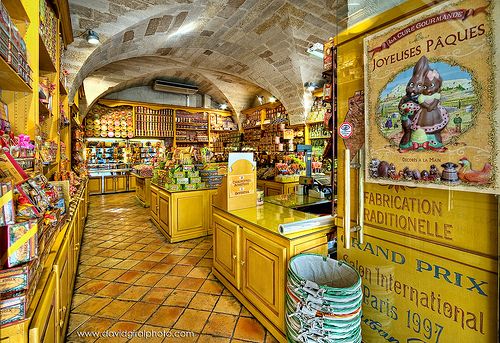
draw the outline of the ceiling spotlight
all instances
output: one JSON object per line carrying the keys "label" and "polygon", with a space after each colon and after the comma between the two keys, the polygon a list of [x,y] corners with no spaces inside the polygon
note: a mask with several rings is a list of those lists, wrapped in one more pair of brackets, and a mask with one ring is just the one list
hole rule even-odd
{"label": "ceiling spotlight", "polygon": [[312,92],[317,88],[317,85],[314,83],[310,82],[306,82],[304,85],[304,87],[305,87],[307,91]]}
{"label": "ceiling spotlight", "polygon": [[86,39],[88,43],[93,44],[91,45],[96,45],[100,43],[99,37],[97,33],[96,32],[92,30],[88,30],[87,33]]}
{"label": "ceiling spotlight", "polygon": [[317,58],[323,59],[323,44],[321,43],[315,43],[313,44],[307,48],[306,52],[312,56],[316,57]]}
{"label": "ceiling spotlight", "polygon": [[277,101],[276,97],[272,96],[269,98],[269,102],[272,103],[276,102]]}
{"label": "ceiling spotlight", "polygon": [[225,103],[221,104],[220,103],[219,108],[222,110],[226,110],[228,107],[229,106]]}

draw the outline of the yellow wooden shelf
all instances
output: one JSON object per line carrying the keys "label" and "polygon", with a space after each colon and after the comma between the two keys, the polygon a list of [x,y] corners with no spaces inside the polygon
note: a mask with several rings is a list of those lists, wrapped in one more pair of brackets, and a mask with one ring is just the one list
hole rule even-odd
{"label": "yellow wooden shelf", "polygon": [[208,140],[207,142],[197,141],[196,141],[176,141],[176,144],[209,144]]}
{"label": "yellow wooden shelf", "polygon": [[16,20],[29,22],[30,21],[27,13],[23,5],[21,0],[3,0],[2,2],[3,6],[7,9],[7,11],[12,19]]}
{"label": "yellow wooden shelf", "polygon": [[59,93],[62,95],[67,95],[68,93],[67,89],[66,89],[61,80],[59,80]]}
{"label": "yellow wooden shelf", "polygon": [[51,57],[46,46],[43,38],[39,35],[39,66],[41,71],[49,72],[50,73],[54,73],[57,71],[54,62]]}
{"label": "yellow wooden shelf", "polygon": [[39,102],[39,113],[44,119],[39,121],[45,121],[50,115],[50,111],[46,104]]}
{"label": "yellow wooden shelf", "polygon": [[319,120],[317,121],[311,121],[305,123],[307,124],[314,124],[323,123],[323,120]]}
{"label": "yellow wooden shelf", "polygon": [[209,129],[207,128],[203,129],[199,128],[201,129],[197,128],[176,128],[177,130],[188,131],[206,131]]}
{"label": "yellow wooden shelf", "polygon": [[17,73],[3,58],[0,58],[0,89],[21,92],[32,92],[31,88]]}

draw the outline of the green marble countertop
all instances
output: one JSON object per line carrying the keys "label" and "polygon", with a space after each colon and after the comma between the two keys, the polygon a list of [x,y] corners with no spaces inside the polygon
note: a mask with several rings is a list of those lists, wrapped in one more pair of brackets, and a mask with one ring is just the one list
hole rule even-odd
{"label": "green marble countertop", "polygon": [[324,198],[322,199],[318,198],[310,197],[306,195],[290,194],[282,194],[280,195],[265,197],[264,200],[266,202],[278,205],[289,208],[293,208],[302,206],[318,204],[330,202],[329,200]]}

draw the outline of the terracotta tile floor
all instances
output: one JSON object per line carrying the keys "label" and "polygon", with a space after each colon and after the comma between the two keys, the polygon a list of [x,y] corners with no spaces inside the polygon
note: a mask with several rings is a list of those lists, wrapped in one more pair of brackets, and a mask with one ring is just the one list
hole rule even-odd
{"label": "terracotta tile floor", "polygon": [[[91,197],[90,210],[84,233],[66,342],[277,342],[212,274],[212,236],[173,244],[169,243],[149,219],[149,210],[137,205],[133,192],[121,194]],[[128,338],[80,337],[78,333],[94,331],[190,331],[195,333],[194,337],[182,338]]]}

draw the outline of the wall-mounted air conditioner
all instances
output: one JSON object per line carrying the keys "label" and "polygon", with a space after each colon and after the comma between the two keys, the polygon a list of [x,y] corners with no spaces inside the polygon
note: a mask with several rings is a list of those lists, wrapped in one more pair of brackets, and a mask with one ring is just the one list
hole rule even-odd
{"label": "wall-mounted air conditioner", "polygon": [[153,90],[162,92],[166,92],[179,94],[190,95],[196,94],[199,91],[197,86],[179,83],[161,80],[155,80],[153,84]]}

